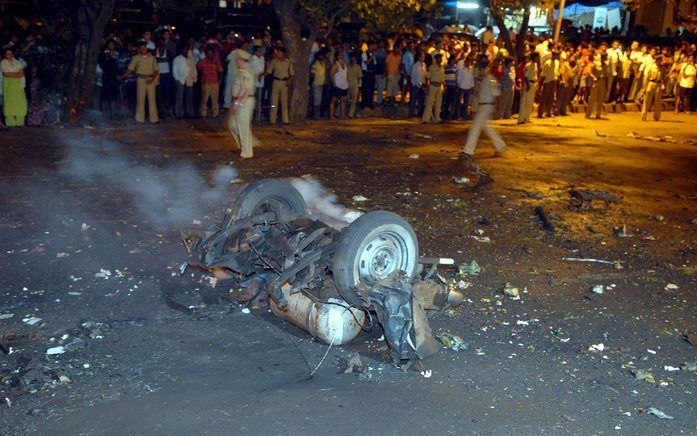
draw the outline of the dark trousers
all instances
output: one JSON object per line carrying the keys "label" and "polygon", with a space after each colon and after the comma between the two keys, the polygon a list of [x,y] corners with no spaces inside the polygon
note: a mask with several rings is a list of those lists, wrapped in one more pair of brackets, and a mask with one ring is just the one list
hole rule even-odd
{"label": "dark trousers", "polygon": [[569,103],[571,92],[571,86],[559,83],[557,89],[557,95],[555,113],[561,115],[567,115],[567,110]]}
{"label": "dark trousers", "polygon": [[411,85],[410,96],[409,111],[410,117],[417,116],[423,113],[424,103],[424,93],[423,86]]}
{"label": "dark trousers", "polygon": [[464,89],[458,88],[457,108],[458,114],[457,112],[456,118],[461,117],[466,120],[471,118],[469,110],[469,105],[472,93],[472,89]]}
{"label": "dark trousers", "polygon": [[449,119],[453,118],[454,108],[456,111],[456,104],[458,92],[458,88],[455,86],[446,86],[444,94],[444,99],[442,110],[441,119]]}
{"label": "dark trousers", "polygon": [[555,92],[557,85],[557,81],[555,80],[543,84],[542,90],[540,98],[540,103],[538,107],[538,117],[542,117],[543,114],[548,114],[546,115],[551,116],[551,114],[555,99]]}
{"label": "dark trousers", "polygon": [[363,108],[368,107],[372,109],[374,108],[374,104],[375,80],[375,75],[373,72],[365,71],[364,73],[362,87],[362,96],[361,107]]}
{"label": "dark trousers", "polygon": [[627,101],[631,83],[632,78],[622,78],[619,82],[619,88],[617,98],[617,102],[625,102]]}
{"label": "dark trousers", "polygon": [[180,118],[184,116],[191,117],[194,115],[194,90],[193,86],[186,86],[176,81],[176,92],[174,112],[176,117]]}
{"label": "dark trousers", "polygon": [[322,89],[322,93],[320,109],[320,116],[329,118],[329,113],[331,98],[331,88],[332,88],[330,84],[325,84]]}
{"label": "dark trousers", "polygon": [[157,87],[157,101],[159,106],[158,111],[159,113],[164,115],[171,110],[171,104],[172,100],[174,85],[174,81],[173,77],[171,73],[164,73],[159,75],[159,84]]}

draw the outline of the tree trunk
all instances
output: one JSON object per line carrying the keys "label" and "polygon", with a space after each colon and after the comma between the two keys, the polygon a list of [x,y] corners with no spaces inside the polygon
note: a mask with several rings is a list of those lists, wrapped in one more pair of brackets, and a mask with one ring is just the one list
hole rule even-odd
{"label": "tree trunk", "polygon": [[68,122],[73,123],[78,120],[89,103],[95,86],[96,69],[101,41],[106,27],[114,11],[115,0],[80,0],[75,6],[75,26],[76,30],[73,54],[68,81],[67,101],[68,115]]}
{"label": "tree trunk", "polygon": [[503,38],[504,43],[507,50],[512,56],[516,54],[515,53],[513,43],[509,32],[505,25],[503,16],[500,10],[499,10],[494,7],[490,7],[490,13],[494,22],[499,29],[499,37]]}
{"label": "tree trunk", "polygon": [[517,61],[521,60],[524,54],[524,45],[528,30],[529,26],[530,16],[530,6],[526,6],[524,12],[523,19],[517,36],[516,45],[516,49],[515,56]]}
{"label": "tree trunk", "polygon": [[307,26],[307,19],[303,9],[296,0],[273,0],[273,7],[281,27],[283,41],[287,56],[293,62],[295,73],[289,99],[290,118],[295,121],[306,119],[308,105],[309,91],[309,80],[310,76],[309,59],[311,48],[316,38],[314,33],[304,41],[302,37],[302,29]]}

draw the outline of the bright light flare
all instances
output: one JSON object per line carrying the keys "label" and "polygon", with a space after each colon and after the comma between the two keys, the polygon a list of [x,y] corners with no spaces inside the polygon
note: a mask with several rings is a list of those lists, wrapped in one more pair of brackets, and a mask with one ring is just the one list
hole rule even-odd
{"label": "bright light flare", "polygon": [[472,1],[457,1],[456,4],[457,9],[469,10],[478,9],[480,6],[478,2]]}

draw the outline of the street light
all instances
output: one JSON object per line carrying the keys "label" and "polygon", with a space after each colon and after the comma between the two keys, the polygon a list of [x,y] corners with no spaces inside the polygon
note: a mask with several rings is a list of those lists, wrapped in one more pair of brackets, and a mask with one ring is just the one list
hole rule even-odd
{"label": "street light", "polygon": [[456,8],[459,9],[468,10],[479,9],[480,7],[479,3],[475,1],[457,1],[456,4]]}
{"label": "street light", "polygon": [[457,1],[456,4],[456,9],[455,13],[456,17],[456,21],[459,22],[459,15],[461,10],[465,10],[472,11],[480,8],[479,2],[475,1]]}

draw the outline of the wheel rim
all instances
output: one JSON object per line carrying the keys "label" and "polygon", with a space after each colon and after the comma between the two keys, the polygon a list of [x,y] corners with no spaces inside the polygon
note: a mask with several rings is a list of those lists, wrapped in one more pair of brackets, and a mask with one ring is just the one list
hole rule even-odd
{"label": "wheel rim", "polygon": [[409,273],[411,268],[409,243],[405,237],[397,232],[389,231],[382,231],[377,233],[364,244],[361,248],[360,255],[357,260],[358,274],[359,280],[364,283],[372,284],[379,280],[384,278],[396,270],[402,270]]}
{"label": "wheel rim", "polygon": [[261,215],[265,213],[272,212],[276,214],[278,219],[280,214],[285,213],[290,213],[292,210],[292,206],[288,202],[281,198],[269,198],[260,203],[253,211],[252,216],[257,216]]}

